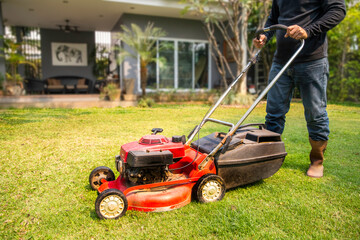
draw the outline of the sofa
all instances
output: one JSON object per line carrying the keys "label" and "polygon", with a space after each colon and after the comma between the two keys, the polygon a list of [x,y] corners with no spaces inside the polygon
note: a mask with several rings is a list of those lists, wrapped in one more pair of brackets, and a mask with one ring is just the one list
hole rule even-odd
{"label": "sofa", "polygon": [[92,81],[86,78],[77,76],[57,76],[49,78],[48,78],[44,81],[45,83],[45,93],[79,93],[83,92],[88,93],[92,92]]}

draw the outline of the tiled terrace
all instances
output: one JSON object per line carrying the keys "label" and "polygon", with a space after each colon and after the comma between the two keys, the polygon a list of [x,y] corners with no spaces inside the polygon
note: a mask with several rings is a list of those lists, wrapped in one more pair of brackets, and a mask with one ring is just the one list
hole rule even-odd
{"label": "tiled terrace", "polygon": [[24,108],[28,107],[49,108],[78,108],[99,107],[106,108],[117,107],[122,106],[120,107],[136,106],[137,102],[135,101],[108,101],[100,100],[99,94],[73,94],[69,95],[34,95],[14,97],[12,96],[6,96],[0,97],[0,108]]}

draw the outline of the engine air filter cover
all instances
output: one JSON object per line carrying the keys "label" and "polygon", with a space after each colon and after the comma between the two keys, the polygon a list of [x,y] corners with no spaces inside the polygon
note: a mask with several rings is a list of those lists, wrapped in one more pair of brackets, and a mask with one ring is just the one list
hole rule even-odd
{"label": "engine air filter cover", "polygon": [[130,151],[127,158],[127,163],[132,167],[151,167],[164,166],[168,165],[173,164],[173,155],[170,151],[166,150],[167,151]]}

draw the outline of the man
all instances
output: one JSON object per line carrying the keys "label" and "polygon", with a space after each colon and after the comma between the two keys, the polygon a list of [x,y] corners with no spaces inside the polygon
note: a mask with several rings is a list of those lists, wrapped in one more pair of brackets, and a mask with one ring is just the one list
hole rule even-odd
{"label": "man", "polygon": [[[346,11],[344,0],[273,0],[272,9],[265,26],[266,27],[277,24],[282,24],[288,27],[287,31],[276,31],[277,46],[269,76],[269,82],[273,79],[298,47],[299,39],[305,39],[305,43],[304,47],[292,64],[268,93],[266,122],[267,129],[281,134],[283,132],[285,123],[285,116],[289,109],[294,88],[298,86],[303,103],[311,147],[310,158],[311,163],[307,173],[308,176],[318,178],[323,176],[323,170],[324,152],[327,145],[328,137],[330,132],[329,127],[329,121],[326,109],[327,104],[326,93],[326,89],[329,73],[327,55],[327,46],[326,32],[337,25],[345,17]],[[261,48],[272,36],[274,32],[268,32],[253,40],[254,47]]]}

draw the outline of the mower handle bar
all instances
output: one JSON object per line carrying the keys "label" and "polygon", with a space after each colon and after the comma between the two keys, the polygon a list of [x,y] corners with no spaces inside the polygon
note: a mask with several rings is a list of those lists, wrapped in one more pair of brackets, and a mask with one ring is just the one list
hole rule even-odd
{"label": "mower handle bar", "polygon": [[[274,78],[257,98],[247,111],[238,122],[236,125],[232,126],[229,131],[223,139],[208,155],[199,165],[199,169],[202,169],[206,164],[220,149],[227,142],[227,138],[231,137],[241,125],[259,103],[278,80],[280,77],[289,66],[304,47],[304,39],[300,39],[300,45],[299,47],[284,66],[278,73]],[[200,124],[196,126],[191,135],[185,145],[190,145],[191,142],[196,135],[200,130],[204,124],[208,121],[219,123],[225,123],[219,120],[214,121],[214,119],[209,120],[210,116],[213,114],[216,109],[232,89],[235,85],[243,76],[249,69],[249,68],[257,62],[257,58],[261,51],[261,49],[259,49],[251,60],[248,63],[244,69],[234,81],[230,85],[204,117]],[[256,37],[258,37],[263,33],[270,31],[279,30],[287,30],[287,27],[283,25],[277,24],[267,28],[261,29],[256,32]]]}
{"label": "mower handle bar", "polygon": [[255,32],[255,36],[258,40],[260,36],[260,35],[265,33],[266,32],[278,30],[283,30],[287,31],[287,26],[281,24],[277,24],[266,28],[260,29]]}
{"label": "mower handle bar", "polygon": [[232,123],[226,122],[221,120],[209,118],[205,120],[205,122],[209,122],[208,121],[220,124],[231,127],[234,127],[234,124]]}
{"label": "mower handle bar", "polygon": [[[258,55],[260,54],[261,50],[260,48],[255,54],[253,58],[251,58],[247,65],[239,75],[230,85],[220,97],[216,103],[214,105],[208,112],[204,117],[200,124],[196,126],[195,127],[191,132],[188,137],[188,142],[187,140],[186,145],[190,145],[191,142],[196,135],[200,130],[204,124],[205,124],[216,109],[221,103],[224,99],[229,93],[236,84],[250,68],[253,65],[257,62]],[[277,30],[285,30],[288,28],[284,25],[278,24],[256,31],[256,34],[257,38],[261,34],[265,32]]]}

